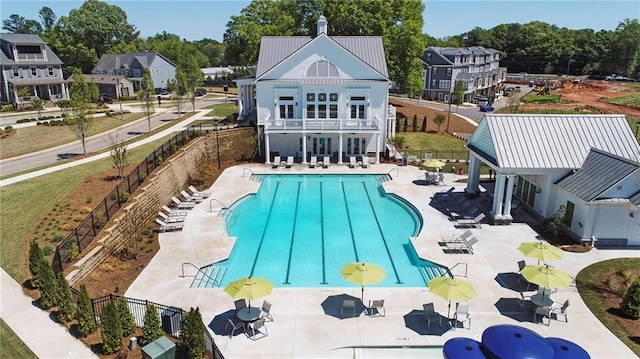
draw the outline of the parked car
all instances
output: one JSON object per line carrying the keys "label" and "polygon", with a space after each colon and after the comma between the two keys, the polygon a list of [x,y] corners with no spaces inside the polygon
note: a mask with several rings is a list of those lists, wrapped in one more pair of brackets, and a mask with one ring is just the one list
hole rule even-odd
{"label": "parked car", "polygon": [[195,96],[203,96],[207,94],[207,93],[206,89],[202,88],[197,88],[194,93],[195,93]]}
{"label": "parked car", "polygon": [[494,111],[494,107],[491,107],[493,106],[487,104],[480,107],[480,111],[483,112],[490,112]]}
{"label": "parked car", "polygon": [[577,84],[579,84],[581,81],[582,80],[578,77],[576,77],[572,79],[572,83]]}
{"label": "parked car", "polygon": [[108,95],[105,94],[101,94],[99,97],[98,102],[101,104],[111,104],[113,103],[113,99]]}
{"label": "parked car", "polygon": [[506,87],[504,91],[503,90],[503,94],[504,96],[508,96],[516,89],[513,87]]}
{"label": "parked car", "polygon": [[167,89],[165,88],[155,88],[155,93],[159,95],[169,95],[169,93]]}
{"label": "parked car", "polygon": [[528,73],[526,72],[522,72],[520,73],[519,73],[515,76],[518,78],[523,78],[523,79],[528,77]]}

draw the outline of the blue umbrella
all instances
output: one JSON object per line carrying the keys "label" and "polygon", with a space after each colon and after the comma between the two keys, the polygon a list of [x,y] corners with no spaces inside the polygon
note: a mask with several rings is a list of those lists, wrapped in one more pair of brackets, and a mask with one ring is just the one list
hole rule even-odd
{"label": "blue umbrella", "polygon": [[554,351],[550,343],[543,337],[531,330],[521,327],[513,325],[496,325],[488,328],[482,333],[482,344],[487,351],[499,358],[515,358],[538,359],[554,359]]}

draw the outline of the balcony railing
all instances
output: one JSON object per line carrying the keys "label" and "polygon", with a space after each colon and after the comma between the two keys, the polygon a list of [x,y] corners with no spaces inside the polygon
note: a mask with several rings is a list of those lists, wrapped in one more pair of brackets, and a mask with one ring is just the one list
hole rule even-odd
{"label": "balcony railing", "polygon": [[372,119],[272,119],[268,117],[264,120],[265,129],[270,130],[316,130],[320,131],[325,130],[374,130],[379,129],[380,121],[377,116]]}
{"label": "balcony railing", "polygon": [[44,61],[46,60],[43,54],[41,53],[18,53],[17,56],[16,60],[19,61]]}

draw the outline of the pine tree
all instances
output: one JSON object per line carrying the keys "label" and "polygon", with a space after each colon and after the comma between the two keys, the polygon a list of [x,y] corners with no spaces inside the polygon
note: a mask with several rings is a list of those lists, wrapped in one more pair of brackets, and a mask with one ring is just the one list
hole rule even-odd
{"label": "pine tree", "polygon": [[117,305],[120,322],[122,328],[123,336],[128,336],[134,333],[136,329],[137,325],[135,319],[135,318],[131,312],[129,307],[125,298],[118,299]]}
{"label": "pine tree", "polygon": [[146,310],[143,321],[143,334],[140,343],[143,346],[150,343],[164,335],[164,333],[161,327],[158,313],[156,307],[151,303],[147,303]]}
{"label": "pine tree", "polygon": [[181,328],[178,346],[183,356],[190,359],[200,359],[204,357],[206,346],[204,338],[204,331],[205,329],[202,318],[198,308],[191,308],[190,311],[184,314],[181,321]]}
{"label": "pine tree", "polygon": [[41,282],[41,267],[42,263],[45,259],[40,248],[35,240],[30,242],[29,259],[29,269],[32,275],[31,284],[34,288],[40,288]]}
{"label": "pine tree", "polygon": [[58,284],[53,269],[46,259],[42,259],[40,262],[41,279],[40,284],[40,293],[41,291],[40,304],[43,309],[47,309],[51,308],[59,303],[58,296],[60,292],[58,288]]}
{"label": "pine tree", "polygon": [[104,307],[100,316],[102,331],[103,349],[104,353],[109,354],[116,352],[124,347],[122,340],[123,336],[119,318],[118,311],[113,301],[109,301]]}
{"label": "pine tree", "polygon": [[423,119],[422,128],[422,132],[427,132],[427,116],[425,115]]}
{"label": "pine tree", "polygon": [[72,320],[75,316],[76,308],[73,299],[70,287],[64,276],[62,272],[57,273],[57,278],[59,293],[57,307],[58,305],[58,318],[63,322],[68,322]]}
{"label": "pine tree", "polygon": [[415,113],[413,119],[412,128],[413,132],[417,132],[417,116]]}
{"label": "pine tree", "polygon": [[405,117],[404,120],[403,132],[407,132],[408,128],[408,118]]}
{"label": "pine tree", "polygon": [[640,280],[635,280],[631,285],[627,291],[623,299],[622,306],[622,311],[627,317],[631,319],[636,320],[640,319]]}
{"label": "pine tree", "polygon": [[93,310],[92,302],[89,296],[85,285],[83,284],[80,288],[80,294],[78,300],[76,316],[78,323],[78,331],[83,337],[88,335],[92,333],[96,330],[96,325],[95,318]]}

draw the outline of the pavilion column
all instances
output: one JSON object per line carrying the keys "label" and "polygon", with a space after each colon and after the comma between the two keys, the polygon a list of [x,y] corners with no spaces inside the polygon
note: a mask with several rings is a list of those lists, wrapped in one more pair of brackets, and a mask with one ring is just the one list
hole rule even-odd
{"label": "pavilion column", "polygon": [[468,173],[468,180],[466,189],[466,193],[474,197],[479,196],[479,190],[480,164],[480,160],[472,153],[470,153]]}
{"label": "pavilion column", "polygon": [[306,134],[303,133],[302,136],[302,153],[303,151],[302,158],[302,164],[306,164],[307,162],[307,143]]}
{"label": "pavilion column", "polygon": [[376,158],[375,163],[376,165],[380,164],[380,160],[379,162],[380,156],[380,151],[381,143],[380,134],[379,131],[376,135],[376,149],[375,154],[376,152]]}
{"label": "pavilion column", "polygon": [[343,164],[342,154],[343,150],[343,134],[341,133],[339,133],[339,137],[338,158],[338,164]]}
{"label": "pavilion column", "polygon": [[501,219],[502,217],[504,194],[506,178],[506,175],[496,172],[496,179],[494,188],[493,199],[492,213],[495,219]]}
{"label": "pavilion column", "polygon": [[242,117],[246,115],[244,111],[244,106],[243,106],[245,99],[244,94],[244,90],[245,86],[244,85],[240,85],[238,103],[238,112],[240,115]]}
{"label": "pavilion column", "polygon": [[270,138],[268,133],[265,133],[265,140],[266,162],[264,163],[269,164],[271,163],[270,156]]}
{"label": "pavilion column", "polygon": [[506,216],[511,217],[511,207],[513,191],[514,184],[517,177],[516,175],[509,175],[507,181],[506,186],[507,186],[505,195],[503,211],[503,216]]}

